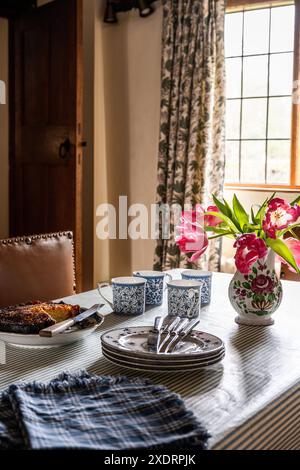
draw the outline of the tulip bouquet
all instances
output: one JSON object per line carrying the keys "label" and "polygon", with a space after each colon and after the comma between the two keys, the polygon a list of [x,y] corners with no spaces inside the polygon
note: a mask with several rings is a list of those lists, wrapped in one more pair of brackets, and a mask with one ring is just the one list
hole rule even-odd
{"label": "tulip bouquet", "polygon": [[[181,251],[187,255],[188,261],[195,262],[207,249],[209,240],[224,236],[232,238],[236,249],[235,258],[236,267],[242,274],[249,274],[252,266],[257,260],[265,257],[269,248],[275,252],[283,263],[287,264],[292,271],[300,273],[300,241],[294,231],[296,227],[300,227],[300,221],[296,222],[300,216],[300,197],[291,203],[276,197],[274,192],[255,212],[253,206],[249,215],[236,196],[233,197],[232,206],[225,200],[221,200],[213,195],[214,205],[208,207],[206,212],[201,205],[197,205],[193,211],[183,211],[180,224],[177,228],[178,233],[175,240]],[[290,237],[282,239],[288,233]]]}
{"label": "tulip bouquet", "polygon": [[235,262],[237,270],[229,286],[229,297],[232,305],[239,314],[235,321],[245,324],[266,325],[274,323],[271,316],[280,304],[282,297],[282,284],[275,271],[275,257],[277,256],[280,262],[287,264],[292,271],[300,274],[300,242],[294,230],[300,226],[300,196],[291,203],[276,197],[274,193],[271,197],[267,198],[261,206],[251,208],[251,212],[247,213],[235,194],[231,205],[225,200],[221,200],[213,196],[215,206],[209,206],[206,211],[199,204],[193,211],[183,211],[181,218],[181,222],[177,229],[176,243],[189,262],[193,263],[203,255],[206,250],[211,239],[225,236],[231,238],[235,249]]}

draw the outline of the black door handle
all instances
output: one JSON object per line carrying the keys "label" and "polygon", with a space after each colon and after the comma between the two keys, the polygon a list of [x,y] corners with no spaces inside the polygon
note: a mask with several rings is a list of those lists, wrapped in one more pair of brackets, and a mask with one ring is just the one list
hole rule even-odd
{"label": "black door handle", "polygon": [[60,144],[59,149],[59,157],[63,159],[65,159],[68,155],[70,151],[71,147],[71,142],[69,138],[68,137],[65,141]]}

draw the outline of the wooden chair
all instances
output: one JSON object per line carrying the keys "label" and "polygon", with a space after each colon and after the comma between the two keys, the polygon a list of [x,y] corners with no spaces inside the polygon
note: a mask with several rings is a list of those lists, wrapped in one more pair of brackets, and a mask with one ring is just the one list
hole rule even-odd
{"label": "wooden chair", "polygon": [[71,295],[75,292],[75,281],[73,235],[71,231],[47,234],[13,238],[0,240],[0,307],[8,306],[35,300],[47,301]]}

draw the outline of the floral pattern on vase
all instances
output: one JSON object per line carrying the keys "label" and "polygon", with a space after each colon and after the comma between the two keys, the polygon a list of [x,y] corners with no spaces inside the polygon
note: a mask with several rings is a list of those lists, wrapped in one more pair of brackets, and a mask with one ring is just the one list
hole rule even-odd
{"label": "floral pattern on vase", "polygon": [[232,280],[229,287],[229,297],[232,305],[238,313],[236,320],[237,323],[251,325],[269,325],[275,323],[271,316],[278,308],[282,299],[282,285],[280,280],[275,271],[275,253],[270,249],[267,256],[258,260],[252,267],[250,273],[245,275],[237,271]]}

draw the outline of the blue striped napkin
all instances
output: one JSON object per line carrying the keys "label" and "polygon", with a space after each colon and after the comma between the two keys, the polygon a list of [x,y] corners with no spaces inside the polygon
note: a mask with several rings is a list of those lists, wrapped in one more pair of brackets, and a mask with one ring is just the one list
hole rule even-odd
{"label": "blue striped napkin", "polygon": [[63,373],[48,384],[35,383],[11,385],[0,397],[0,448],[45,449],[88,449],[109,450],[146,449],[171,446],[189,447],[195,446],[205,450],[209,436],[207,432],[196,419],[192,412],[187,410],[181,398],[164,387],[155,385],[146,379],[120,377],[98,376],[82,371],[76,374]]}

